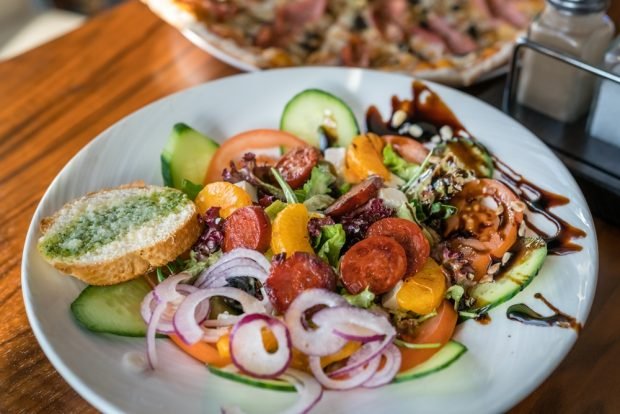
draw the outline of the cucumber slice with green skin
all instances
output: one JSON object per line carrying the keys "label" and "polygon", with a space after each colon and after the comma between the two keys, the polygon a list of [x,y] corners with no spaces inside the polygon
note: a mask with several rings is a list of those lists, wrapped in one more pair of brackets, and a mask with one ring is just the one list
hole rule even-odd
{"label": "cucumber slice with green skin", "polygon": [[492,178],[494,170],[494,166],[493,161],[487,149],[480,143],[471,139],[465,138],[460,138],[456,140],[448,142],[446,145],[447,150],[455,155],[464,167],[473,171],[477,177],[483,177]]}
{"label": "cucumber slice with green skin", "polygon": [[323,139],[321,130],[325,128],[335,132],[336,142],[329,143],[333,146],[347,147],[353,138],[359,134],[359,128],[356,118],[347,104],[339,98],[327,92],[317,89],[307,89],[294,96],[285,106],[280,123],[280,129],[290,133],[306,141],[311,145],[321,148]]}
{"label": "cucumber slice with green skin", "polygon": [[448,367],[460,358],[467,350],[465,346],[457,341],[451,340],[445,345],[435,354],[428,360],[419,365],[414,367],[407,371],[397,374],[393,380],[394,383],[403,382],[420,378],[439,371]]}
{"label": "cucumber slice with green skin", "polygon": [[109,286],[89,286],[84,289],[71,305],[71,312],[79,323],[90,331],[133,337],[142,337],[146,335],[147,326],[141,317],[140,308],[143,299],[152,289],[145,279],[141,277],[122,283]]}
{"label": "cucumber slice with green skin", "polygon": [[196,184],[202,184],[204,179],[207,168],[214,154],[219,147],[218,143],[193,129],[187,125],[182,123],[174,124],[173,129],[161,155],[161,164],[163,180],[165,185],[176,188],[180,190],[184,190],[183,180]]}
{"label": "cucumber slice with green skin", "polygon": [[527,237],[519,240],[510,261],[506,264],[506,268],[498,274],[493,282],[478,284],[469,290],[470,297],[474,298],[475,302],[467,312],[478,314],[485,313],[490,309],[509,300],[526,287],[536,276],[543,265],[547,254],[547,247],[545,241],[538,237]]}
{"label": "cucumber slice with green skin", "polygon": [[284,381],[276,380],[258,379],[238,372],[235,367],[229,366],[222,368],[214,367],[216,366],[207,365],[208,370],[213,374],[236,382],[260,388],[268,389],[287,392],[296,392],[295,387],[289,383]]}

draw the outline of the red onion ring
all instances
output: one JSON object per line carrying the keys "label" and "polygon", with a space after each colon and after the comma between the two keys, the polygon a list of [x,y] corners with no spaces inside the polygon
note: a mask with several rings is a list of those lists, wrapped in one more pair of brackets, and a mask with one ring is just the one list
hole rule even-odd
{"label": "red onion ring", "polygon": [[156,299],[160,302],[174,302],[183,299],[183,295],[182,295],[177,291],[177,287],[180,283],[190,279],[192,277],[189,273],[181,272],[181,273],[168,277],[154,288],[154,294]]}
{"label": "red onion ring", "polygon": [[155,339],[157,326],[160,318],[166,306],[166,303],[162,302],[156,306],[151,315],[151,317],[147,326],[146,340],[147,344],[147,358],[149,365],[151,369],[155,369],[158,361],[157,356],[155,344]]}
{"label": "red onion ring", "polygon": [[279,377],[284,380],[285,380],[294,385],[299,394],[299,398],[295,404],[287,409],[281,414],[306,414],[316,405],[323,395],[323,389],[316,379],[304,372],[290,368]]}
{"label": "red onion ring", "polygon": [[318,305],[335,306],[343,306],[347,305],[346,300],[339,295],[324,289],[308,289],[300,294],[290,305],[284,316],[284,320],[290,331],[293,345],[302,352],[308,355],[321,356],[329,355],[339,351],[345,345],[347,341],[343,338],[333,335],[332,330],[319,326],[313,330],[306,330],[304,325],[305,313],[308,309]]}
{"label": "red onion ring", "polygon": [[375,358],[368,361],[367,365],[355,370],[351,372],[348,378],[342,379],[333,379],[324,372],[320,364],[320,357],[314,356],[309,356],[309,365],[311,370],[317,381],[327,388],[338,390],[348,390],[360,386],[371,378],[378,368],[380,362],[380,358]]}
{"label": "red onion ring", "polygon": [[[236,323],[230,334],[230,353],[233,364],[241,371],[258,378],[278,378],[288,367],[292,357],[292,348],[290,334],[285,324],[276,318],[263,314],[254,313],[245,315]],[[268,328],[276,338],[278,346],[276,352],[269,352],[263,347],[262,328]]]}
{"label": "red onion ring", "polygon": [[[158,333],[169,335],[176,332],[175,331],[172,321],[179,303],[188,295],[198,290],[197,288],[191,285],[183,284],[178,284],[176,287],[177,292],[181,293],[180,300],[173,302],[166,302],[166,306],[160,318],[156,328]],[[147,325],[151,319],[152,312],[159,303],[161,303],[157,298],[154,291],[150,291],[144,298],[141,305],[141,316]],[[207,302],[200,305],[197,309],[196,317],[199,321],[203,321],[208,316],[209,310],[209,303]]]}
{"label": "red onion ring", "polygon": [[402,355],[397,346],[391,343],[383,351],[382,355],[385,359],[385,362],[382,368],[375,372],[371,378],[363,384],[363,387],[372,388],[378,387],[390,383],[398,372],[400,368],[402,360]]}
{"label": "red onion ring", "polygon": [[215,263],[206,270],[201,273],[195,283],[196,286],[201,286],[209,275],[216,271],[220,267],[229,262],[241,259],[249,259],[256,263],[259,267],[263,269],[265,273],[269,273],[271,264],[269,262],[261,253],[254,250],[243,248],[236,248],[225,254]]}
{"label": "red onion ring", "polygon": [[211,274],[200,284],[195,284],[200,288],[209,288],[222,287],[226,285],[228,279],[236,277],[252,277],[258,280],[263,284],[267,278],[268,274],[261,269],[257,268],[257,266],[246,266],[240,265],[224,269],[225,270],[215,272]]}
{"label": "red onion ring", "polygon": [[386,335],[384,334],[378,334],[362,335],[351,333],[342,332],[338,329],[334,329],[333,333],[338,336],[348,341],[355,341],[360,342],[363,344],[370,342],[379,341],[385,339]]}
{"label": "red onion ring", "polygon": [[224,296],[239,301],[245,313],[264,313],[266,308],[255,298],[247,293],[239,289],[230,287],[216,288],[199,290],[187,296],[184,301],[180,304],[173,318],[173,323],[176,333],[183,341],[189,345],[195,344],[203,338],[212,341],[214,333],[223,332],[223,330],[217,331],[205,330],[197,320],[197,309],[203,302],[214,296]]}

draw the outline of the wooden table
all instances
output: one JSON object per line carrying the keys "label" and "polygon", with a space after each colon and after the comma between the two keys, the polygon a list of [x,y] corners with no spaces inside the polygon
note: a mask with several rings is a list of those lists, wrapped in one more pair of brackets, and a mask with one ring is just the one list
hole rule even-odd
{"label": "wooden table", "polygon": [[[26,317],[20,286],[20,264],[25,235],[35,207],[53,178],[80,149],[104,129],[147,103],[181,89],[237,72],[190,44],[177,32],[159,20],[138,2],[129,2],[90,21],[77,31],[0,65],[0,228],[0,413],[58,412],[95,412],[93,408],[73,391],[50,364],[34,338]],[[620,317],[617,307],[620,302],[620,256],[617,251],[620,241],[620,228],[596,220],[600,251],[600,270],[596,299],[587,325],[571,353],[543,385],[514,409],[515,413],[538,412],[567,412],[620,413],[620,344],[618,333]]]}

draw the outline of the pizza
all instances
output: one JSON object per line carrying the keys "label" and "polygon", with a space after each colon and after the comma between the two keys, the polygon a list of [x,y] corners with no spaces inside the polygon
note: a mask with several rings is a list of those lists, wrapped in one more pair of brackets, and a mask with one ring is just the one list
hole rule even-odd
{"label": "pizza", "polygon": [[265,69],[277,67],[308,65],[325,65],[361,67],[406,73],[450,84],[467,85],[508,62],[516,38],[523,33],[529,23],[544,6],[543,0],[143,0],[159,16],[181,30],[193,40],[200,40],[241,62],[246,69]]}

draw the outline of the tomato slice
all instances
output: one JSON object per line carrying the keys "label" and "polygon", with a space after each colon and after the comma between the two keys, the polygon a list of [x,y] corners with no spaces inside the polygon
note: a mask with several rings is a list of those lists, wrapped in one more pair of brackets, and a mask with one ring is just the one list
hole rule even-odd
{"label": "tomato slice", "polygon": [[381,138],[388,144],[392,145],[397,154],[410,163],[422,164],[429,152],[429,150],[422,144],[414,139],[408,137],[396,135],[385,135]]}
{"label": "tomato slice", "polygon": [[474,279],[478,280],[487,274],[488,268],[494,259],[499,260],[516,242],[519,227],[523,219],[523,209],[515,208],[515,203],[522,204],[516,194],[501,182],[493,179],[479,179],[467,183],[459,193],[449,202],[458,209],[458,214],[449,218],[446,222],[444,234],[448,238],[452,237],[448,244],[452,250],[461,252],[469,262],[474,272]]}
{"label": "tomato slice", "polygon": [[[215,153],[211,160],[204,179],[205,184],[222,180],[222,172],[225,168],[229,168],[230,162],[240,160],[244,154],[254,149],[260,149],[277,147],[282,146],[287,150],[296,147],[309,145],[306,142],[291,134],[283,131],[268,129],[257,129],[244,132],[225,140]],[[258,160],[264,163],[269,163],[270,160],[262,159]]]}
{"label": "tomato slice", "polygon": [[[452,338],[457,321],[457,314],[450,302],[444,300],[437,310],[437,315],[425,321],[418,327],[412,335],[402,335],[403,341],[415,344],[430,344],[439,343],[443,346]],[[399,372],[404,372],[424,362],[432,357],[441,348],[417,349],[409,349],[404,347],[400,347],[402,358],[401,367]]]}
{"label": "tomato slice", "polygon": [[194,358],[204,363],[210,364],[219,367],[223,367],[231,363],[230,357],[222,357],[216,348],[216,347],[204,342],[199,342],[193,345],[188,345],[181,340],[177,335],[172,334],[168,336],[176,346]]}

